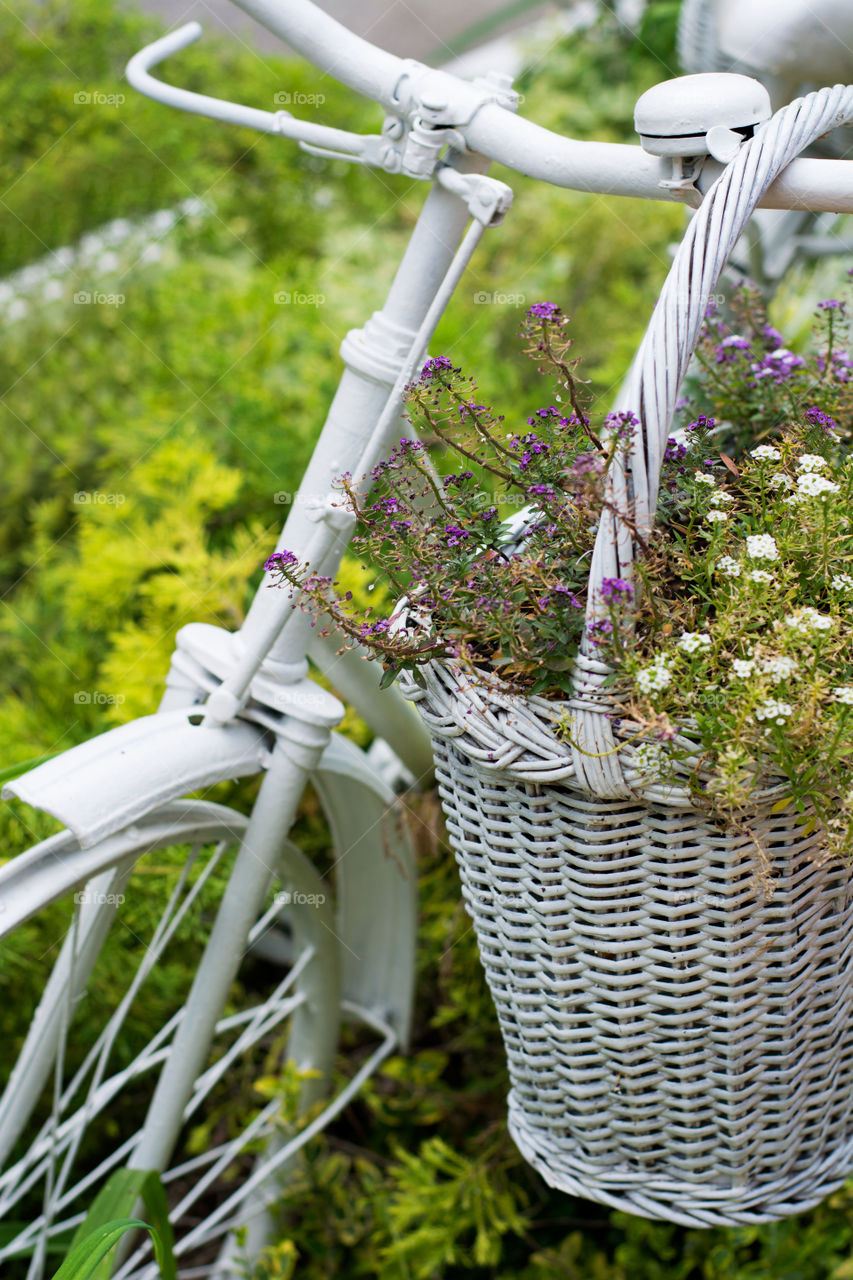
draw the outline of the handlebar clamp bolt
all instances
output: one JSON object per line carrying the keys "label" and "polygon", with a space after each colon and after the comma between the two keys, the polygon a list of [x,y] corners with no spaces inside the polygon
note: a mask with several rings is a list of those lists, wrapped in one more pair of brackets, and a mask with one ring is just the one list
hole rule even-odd
{"label": "handlebar clamp bolt", "polygon": [[730,73],[715,72],[683,76],[660,83],[643,94],[636,103],[634,121],[643,149],[654,156],[691,157],[710,155],[724,163],[732,159],[742,140],[752,136],[756,128],[772,115],[769,93],[760,82],[749,77]]}

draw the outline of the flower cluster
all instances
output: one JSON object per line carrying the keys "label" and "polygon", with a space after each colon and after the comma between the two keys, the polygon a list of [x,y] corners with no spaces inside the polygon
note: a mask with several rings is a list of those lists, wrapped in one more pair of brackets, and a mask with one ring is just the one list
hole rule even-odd
{"label": "flower cluster", "polygon": [[[694,443],[697,466],[663,514],[647,555],[641,563],[644,591],[638,594],[633,649],[622,659],[613,649],[608,656],[621,667],[617,682],[634,725],[668,723],[700,744],[695,782],[697,799],[733,823],[748,809],[753,792],[773,779],[787,787],[788,802],[820,819],[830,848],[853,854],[853,813],[840,800],[853,789],[853,461],[847,444],[853,424],[853,399],[845,376],[844,309],[828,303],[819,309],[818,352],[792,359],[779,333],[768,325],[754,293],[746,290],[740,300],[740,326],[733,334],[717,317],[707,326],[700,368],[684,410],[694,418],[683,430]],[[772,397],[761,386],[771,378],[774,369]]]}
{"label": "flower cluster", "polygon": [[[513,694],[539,693],[560,703],[572,689],[573,662],[582,644],[611,667],[612,720],[635,780],[679,777],[718,820],[738,825],[757,791],[773,780],[800,811],[821,821],[831,848],[853,852],[853,814],[838,799],[853,792],[853,519],[853,459],[847,449],[853,418],[853,393],[843,340],[844,308],[821,307],[818,354],[794,355],[765,317],[754,291],[744,290],[736,303],[737,332],[711,316],[702,341],[698,376],[683,407],[686,423],[664,449],[656,529],[643,539],[624,506],[616,506],[607,482],[616,459],[624,469],[639,423],[630,413],[609,414],[596,429],[580,395],[563,314],[552,302],[531,307],[523,329],[527,352],[554,382],[545,400],[507,421],[482,404],[475,385],[445,356],[430,358],[408,393],[408,414],[431,449],[407,438],[364,479],[342,478],[342,500],[356,516],[355,550],[382,573],[401,607],[389,618],[358,612],[289,552],[277,552],[266,565],[318,614],[331,615],[335,629],[382,661],[386,681],[424,662],[449,661],[500,682]],[[589,587],[591,552],[602,513],[609,503],[620,530],[634,542],[636,565]],[[519,506],[525,510],[509,522],[500,517]],[[451,456],[456,470],[438,474]]]}
{"label": "flower cluster", "polygon": [[[408,414],[422,432],[457,468],[439,477],[422,444],[405,438],[364,480],[342,479],[342,500],[358,518],[352,548],[382,573],[411,614],[429,625],[406,624],[404,609],[378,634],[372,617],[341,608],[332,586],[294,558],[272,558],[267,567],[301,593],[301,602],[330,615],[349,641],[364,643],[385,665],[385,679],[442,655],[479,668],[489,666],[514,690],[560,697],[570,690],[571,663],[584,635],[588,564],[611,462],[628,446],[637,423],[632,414],[609,414],[596,432],[580,399],[564,316],[555,303],[540,303],[530,309],[522,331],[528,354],[554,377],[555,386],[544,404],[532,406],[511,424],[482,404],[475,384],[446,356],[429,357],[408,392]],[[600,584],[601,599],[615,609],[631,603],[635,585],[615,576]],[[523,538],[517,540],[500,517],[503,509],[527,509]],[[593,647],[612,643],[612,623],[602,618],[587,638]]]}

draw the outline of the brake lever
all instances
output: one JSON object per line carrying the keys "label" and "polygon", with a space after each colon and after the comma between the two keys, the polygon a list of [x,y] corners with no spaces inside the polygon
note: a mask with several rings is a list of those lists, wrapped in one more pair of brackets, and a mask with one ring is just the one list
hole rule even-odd
{"label": "brake lever", "polygon": [[190,22],[140,50],[128,63],[126,73],[129,83],[141,93],[168,106],[226,123],[239,125],[294,140],[306,151],[398,172],[401,166],[401,151],[388,136],[376,134],[362,135],[298,119],[285,110],[270,112],[172,86],[150,75],[151,68],[195,42],[202,35],[202,26],[196,22]]}

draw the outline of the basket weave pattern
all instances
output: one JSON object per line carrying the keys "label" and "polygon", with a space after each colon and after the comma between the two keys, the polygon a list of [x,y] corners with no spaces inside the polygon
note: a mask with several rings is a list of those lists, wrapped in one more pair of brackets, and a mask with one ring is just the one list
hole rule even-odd
{"label": "basket weave pattern", "polygon": [[[554,735],[546,703],[497,696],[447,667],[435,666],[407,686],[432,734],[442,803],[508,1057],[510,1131],[521,1151],[551,1186],[619,1208],[690,1225],[740,1224],[774,1219],[812,1206],[843,1181],[853,1164],[853,971],[853,875],[846,866],[816,860],[818,835],[805,836],[792,815],[756,811],[742,835],[723,835],[689,804],[683,791],[638,787],[634,798],[596,799],[577,781],[569,747]],[[766,886],[767,858],[773,862],[772,893]]]}

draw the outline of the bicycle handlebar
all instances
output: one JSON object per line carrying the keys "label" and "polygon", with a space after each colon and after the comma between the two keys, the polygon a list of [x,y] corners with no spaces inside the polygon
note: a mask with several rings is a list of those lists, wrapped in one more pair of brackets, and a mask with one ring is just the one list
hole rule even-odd
{"label": "bicycle handlebar", "polygon": [[404,60],[381,49],[355,34],[324,12],[309,0],[234,0],[237,6],[287,43],[315,67],[364,96],[380,103],[389,110],[396,104],[395,92],[405,70]]}
{"label": "bicycle handlebar", "polygon": [[[389,53],[354,34],[308,0],[235,0],[238,6],[284,40],[319,69],[398,116],[406,116],[414,103],[422,110],[427,103],[426,123],[453,128],[469,149],[516,172],[561,187],[590,192],[694,204],[699,201],[695,188],[678,189],[662,184],[673,175],[669,161],[646,153],[639,145],[582,141],[561,136],[508,110],[482,83],[468,83],[453,75]],[[276,113],[247,108],[164,84],[147,74],[150,67],[188,43],[187,26],[137,53],[128,66],[128,78],[137,89],[168,104],[218,119],[300,139],[311,144],[353,153],[353,135]],[[761,207],[853,213],[853,161],[796,159],[766,192]],[[725,167],[707,158],[695,187],[704,194]],[[379,137],[364,141],[366,150],[380,141]]]}

